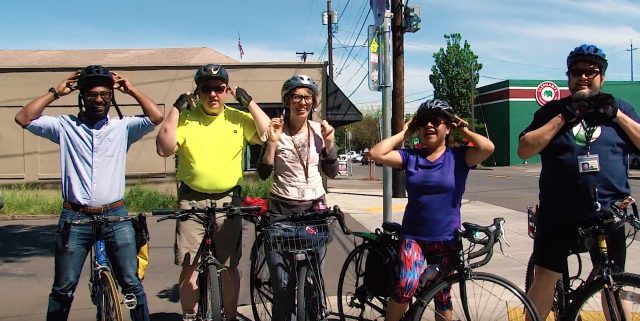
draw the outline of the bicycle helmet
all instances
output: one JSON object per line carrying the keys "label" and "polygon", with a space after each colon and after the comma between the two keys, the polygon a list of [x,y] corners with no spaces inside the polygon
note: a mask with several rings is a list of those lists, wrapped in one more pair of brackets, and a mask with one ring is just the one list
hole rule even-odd
{"label": "bicycle helmet", "polygon": [[575,63],[579,61],[585,61],[593,63],[599,66],[603,74],[608,66],[608,62],[604,53],[601,49],[594,45],[583,44],[575,48],[571,51],[567,57],[567,67],[568,69]]}
{"label": "bicycle helmet", "polygon": [[449,126],[454,120],[454,113],[452,108],[447,101],[438,99],[434,99],[425,101],[421,104],[414,115],[411,129],[414,130],[418,127],[425,126],[429,118],[433,117],[434,114],[443,117]]}
{"label": "bicycle helmet", "polygon": [[114,82],[113,76],[110,71],[102,66],[98,65],[90,65],[81,70],[80,74],[77,81],[78,88],[80,92],[85,92],[90,89],[97,86],[104,86],[110,89],[113,88]]}
{"label": "bicycle helmet", "polygon": [[204,80],[216,79],[221,80],[228,84],[229,80],[229,76],[225,68],[220,65],[216,64],[208,64],[199,68],[194,76],[194,80],[197,86]]}
{"label": "bicycle helmet", "polygon": [[313,91],[314,96],[317,96],[319,93],[319,87],[317,83],[310,77],[305,75],[295,75],[284,82],[281,92],[282,101],[285,103],[290,93],[293,89],[302,87],[310,89]]}

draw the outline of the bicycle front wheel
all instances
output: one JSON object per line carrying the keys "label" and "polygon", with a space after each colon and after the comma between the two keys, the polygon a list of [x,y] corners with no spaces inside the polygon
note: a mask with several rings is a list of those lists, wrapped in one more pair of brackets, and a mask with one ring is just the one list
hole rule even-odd
{"label": "bicycle front wheel", "polygon": [[297,284],[297,321],[311,321],[322,320],[323,315],[321,288],[319,281],[314,272],[309,265],[302,265],[299,270]]}
{"label": "bicycle front wheel", "polygon": [[613,282],[611,286],[606,285],[605,279],[599,278],[588,284],[581,293],[572,306],[570,317],[568,320],[590,320],[615,321],[624,320],[628,321],[635,320],[640,320],[640,276],[632,273],[621,273],[610,276]]}
{"label": "bicycle front wheel", "polygon": [[383,320],[388,299],[388,297],[379,296],[375,295],[368,290],[364,284],[365,263],[370,252],[378,250],[374,246],[368,243],[364,243],[356,247],[348,256],[342,268],[339,279],[337,298],[338,313],[341,321],[351,320],[366,321]]}
{"label": "bicycle front wheel", "polygon": [[201,280],[200,285],[200,295],[201,293],[199,308],[201,312],[200,314],[203,320],[219,321],[223,321],[222,314],[222,307],[221,303],[222,301],[220,280],[216,266],[212,264],[209,264],[200,276]]}
{"label": "bicycle front wheel", "polygon": [[[434,284],[422,299],[417,300],[406,316],[414,321],[453,320],[470,321],[525,320],[525,313],[531,313],[531,320],[540,321],[538,314],[529,312],[536,310],[523,291],[507,280],[492,274],[480,272],[475,272],[468,276],[462,277],[458,274],[452,275]],[[446,295],[447,290],[450,295]]]}
{"label": "bicycle front wheel", "polygon": [[116,284],[110,272],[106,270],[99,271],[99,280],[97,292],[97,305],[99,321],[123,321],[122,313]]}
{"label": "bicycle front wheel", "polygon": [[268,321],[272,320],[272,313],[273,289],[271,283],[269,270],[266,259],[266,254],[262,234],[256,240],[253,246],[251,254],[250,279],[250,288],[251,296],[250,296],[253,313],[255,321]]}

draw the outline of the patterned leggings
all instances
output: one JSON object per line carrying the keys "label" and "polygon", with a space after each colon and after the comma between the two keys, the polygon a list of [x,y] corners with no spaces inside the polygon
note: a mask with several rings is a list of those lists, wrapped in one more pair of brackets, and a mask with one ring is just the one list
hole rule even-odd
{"label": "patterned leggings", "polygon": [[[438,264],[440,269],[440,275],[446,276],[452,272],[455,267],[458,260],[455,241],[436,241],[432,242],[421,240],[403,239],[400,244],[399,253],[399,260],[397,266],[397,283],[392,298],[400,303],[407,303],[411,298],[417,289],[420,281],[420,276],[424,271],[428,264]],[[435,299],[436,308],[440,311],[448,310],[452,310],[452,304],[450,298],[450,287],[438,294]]]}

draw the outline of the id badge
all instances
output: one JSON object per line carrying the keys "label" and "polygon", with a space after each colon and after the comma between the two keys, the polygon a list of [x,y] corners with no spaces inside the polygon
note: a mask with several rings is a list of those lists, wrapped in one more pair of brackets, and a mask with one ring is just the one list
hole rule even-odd
{"label": "id badge", "polygon": [[598,154],[593,154],[589,155],[578,155],[577,160],[578,158],[578,165],[579,173],[584,173],[599,172],[599,159]]}

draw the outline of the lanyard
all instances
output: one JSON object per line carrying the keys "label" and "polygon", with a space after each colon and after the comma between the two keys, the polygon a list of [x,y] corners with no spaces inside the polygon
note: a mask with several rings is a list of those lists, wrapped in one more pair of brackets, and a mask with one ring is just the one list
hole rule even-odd
{"label": "lanyard", "polygon": [[303,160],[301,150],[303,146],[299,146],[296,142],[295,137],[296,136],[290,133],[291,134],[289,134],[291,138],[297,155],[301,165],[303,168],[306,182],[308,183],[308,169],[309,165],[310,143],[310,123],[309,125],[307,121],[307,151],[305,160]]}
{"label": "lanyard", "polygon": [[581,126],[584,131],[585,137],[585,144],[587,148],[587,155],[590,155],[590,150],[591,152],[590,146],[591,140],[595,131],[597,128],[596,126],[592,127],[587,127],[585,122],[584,119],[581,123]]}

